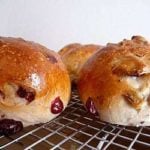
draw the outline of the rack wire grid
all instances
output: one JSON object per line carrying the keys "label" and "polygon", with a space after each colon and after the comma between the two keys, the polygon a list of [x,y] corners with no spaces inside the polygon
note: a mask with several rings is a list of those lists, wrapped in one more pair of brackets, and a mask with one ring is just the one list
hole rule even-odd
{"label": "rack wire grid", "polygon": [[76,89],[72,93],[72,97],[70,102],[68,106],[63,113],[56,118],[49,122],[45,124],[36,125],[24,128],[22,131],[14,135],[8,136],[9,137],[4,136],[0,136],[0,149],[11,150],[20,150],[24,149],[29,150],[45,150],[49,149],[56,150],[99,150],[126,150],[124,149],[133,150],[150,150],[150,127],[130,127],[126,126],[114,125],[104,122],[100,121],[98,117],[95,117],[91,115],[86,111],[79,98]]}

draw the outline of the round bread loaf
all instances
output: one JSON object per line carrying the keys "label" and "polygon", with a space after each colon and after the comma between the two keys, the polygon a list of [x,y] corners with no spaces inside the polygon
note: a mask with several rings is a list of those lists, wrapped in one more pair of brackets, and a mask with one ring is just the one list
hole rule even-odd
{"label": "round bread loaf", "polygon": [[66,66],[70,76],[72,82],[76,84],[78,79],[79,72],[82,66],[93,53],[102,48],[100,45],[96,45],[92,44],[82,45],[78,43],[72,43],[74,44],[70,44],[61,49],[58,53],[60,54],[63,61]]}
{"label": "round bread loaf", "polygon": [[33,42],[26,41],[20,38],[0,37],[0,125],[0,131],[5,130],[4,127],[9,126],[17,121],[21,122],[25,126],[41,123],[44,123],[49,121],[61,113],[67,105],[70,98],[70,81],[69,76],[65,67],[61,60],[60,56],[54,52],[40,45]]}
{"label": "round bread loaf", "polygon": [[133,36],[131,40],[124,40],[117,44],[112,44],[110,43],[104,48],[100,51],[96,52],[84,65],[81,69],[78,84],[78,89],[81,99],[89,112],[93,114],[99,114],[101,120],[115,124],[125,125],[140,126],[146,126],[150,125],[150,46],[148,42],[142,37],[138,36]]}

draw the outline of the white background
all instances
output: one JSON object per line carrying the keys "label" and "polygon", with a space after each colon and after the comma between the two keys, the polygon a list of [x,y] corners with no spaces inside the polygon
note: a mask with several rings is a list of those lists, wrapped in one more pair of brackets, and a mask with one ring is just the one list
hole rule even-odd
{"label": "white background", "polygon": [[9,36],[22,37],[26,39],[38,42],[48,47],[49,48],[57,51],[66,44],[74,42],[89,43],[93,43],[104,44],[108,42],[117,42],[125,38],[129,38],[133,35],[137,35],[141,34],[150,40],[150,0],[0,0],[0,36]]}

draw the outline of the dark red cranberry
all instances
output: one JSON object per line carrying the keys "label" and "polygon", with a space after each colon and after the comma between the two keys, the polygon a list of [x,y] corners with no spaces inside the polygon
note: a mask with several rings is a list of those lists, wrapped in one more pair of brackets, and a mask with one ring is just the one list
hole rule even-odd
{"label": "dark red cranberry", "polygon": [[18,132],[22,130],[23,129],[23,125],[20,121],[16,121],[12,119],[2,119],[4,120],[0,120],[0,135],[10,135]]}
{"label": "dark red cranberry", "polygon": [[47,58],[52,64],[53,62],[53,64],[58,62],[56,58],[53,56],[48,55]]}
{"label": "dark red cranberry", "polygon": [[26,96],[25,97],[26,100],[28,100],[28,102],[32,102],[35,98],[35,92],[27,92]]}
{"label": "dark red cranberry", "polygon": [[21,87],[19,87],[17,91],[18,96],[22,98],[25,98],[26,94],[26,90]]}
{"label": "dark red cranberry", "polygon": [[24,88],[20,86],[17,91],[17,95],[22,98],[25,98],[28,102],[32,102],[35,98],[35,91],[32,90],[32,91],[29,89]]}
{"label": "dark red cranberry", "polygon": [[0,89],[0,98],[5,99],[5,95]]}
{"label": "dark red cranberry", "polygon": [[63,108],[63,103],[60,98],[61,97],[57,97],[56,99],[51,102],[51,111],[54,115],[55,114],[61,113],[64,107]]}
{"label": "dark red cranberry", "polygon": [[5,116],[5,114],[3,114],[2,113],[1,118],[4,118]]}
{"label": "dark red cranberry", "polygon": [[86,107],[87,109],[91,114],[98,115],[98,114],[93,101],[91,97],[90,96],[86,102]]}

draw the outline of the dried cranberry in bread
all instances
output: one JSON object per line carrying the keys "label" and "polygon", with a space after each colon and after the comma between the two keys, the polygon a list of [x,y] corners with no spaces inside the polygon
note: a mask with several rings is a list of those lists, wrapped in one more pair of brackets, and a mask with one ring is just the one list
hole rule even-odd
{"label": "dried cranberry in bread", "polygon": [[94,54],[84,65],[81,70],[78,83],[78,88],[79,94],[88,111],[94,114],[98,113],[101,120],[115,124],[125,125],[142,126],[146,126],[150,125],[150,46],[148,42],[142,37],[138,36],[133,36],[131,40],[124,40],[117,44],[113,44],[109,43],[106,47],[99,51]]}
{"label": "dried cranberry in bread", "polygon": [[79,72],[82,66],[93,53],[102,48],[100,45],[91,44],[83,45],[82,45],[78,43],[72,43],[74,44],[70,44],[61,49],[58,53],[60,54],[63,61],[66,66],[70,76],[72,82],[75,83],[77,82]]}
{"label": "dried cranberry in bread", "polygon": [[[16,125],[21,123],[15,122],[17,121],[21,122],[25,126],[48,122],[49,121],[61,113],[65,108],[70,98],[70,81],[69,76],[65,67],[61,60],[60,56],[54,52],[40,45],[33,42],[26,41],[20,38],[0,37],[0,121],[2,125],[0,127],[0,131],[6,134],[20,129],[23,127],[17,127]],[[15,128],[5,132],[5,127],[8,128],[14,126]]]}

